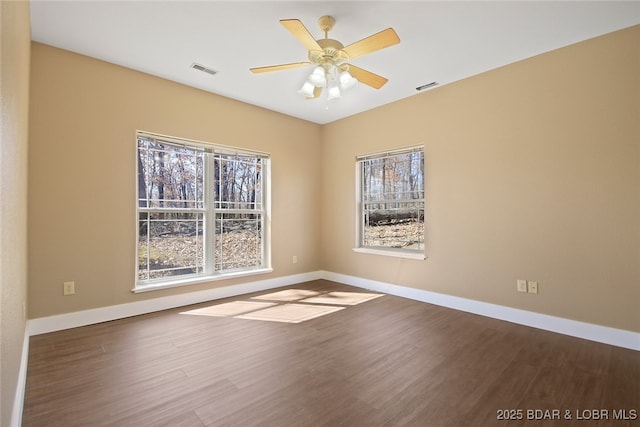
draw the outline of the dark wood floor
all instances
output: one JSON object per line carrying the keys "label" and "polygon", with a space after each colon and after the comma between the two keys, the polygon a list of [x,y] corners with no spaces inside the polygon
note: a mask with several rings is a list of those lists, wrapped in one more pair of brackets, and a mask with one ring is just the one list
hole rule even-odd
{"label": "dark wood floor", "polygon": [[[639,426],[640,420],[613,420],[625,414],[627,418],[640,417],[640,352],[586,341],[388,295],[298,324],[183,314],[184,308],[31,337],[23,426],[427,426],[516,426],[520,425]],[[293,287],[304,290],[363,292],[367,291],[326,281],[315,281]],[[247,301],[265,292],[188,307],[194,309],[237,300]],[[543,416],[561,416],[561,420],[536,421],[528,419]],[[593,420],[594,414],[610,419]],[[501,415],[522,420],[498,419]]]}

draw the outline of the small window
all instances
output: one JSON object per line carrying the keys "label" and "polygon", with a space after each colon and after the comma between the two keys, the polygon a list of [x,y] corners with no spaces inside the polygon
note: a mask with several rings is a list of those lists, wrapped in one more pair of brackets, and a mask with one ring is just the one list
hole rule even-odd
{"label": "small window", "polygon": [[268,156],[264,154],[213,146],[140,132],[137,139],[138,184],[137,273],[136,290],[188,283],[197,280],[219,278],[268,269],[267,208],[266,188],[268,184]]}
{"label": "small window", "polygon": [[424,172],[424,149],[420,147],[357,157],[357,232],[356,251],[424,259],[425,249],[424,213],[425,209],[424,190],[425,177]]}

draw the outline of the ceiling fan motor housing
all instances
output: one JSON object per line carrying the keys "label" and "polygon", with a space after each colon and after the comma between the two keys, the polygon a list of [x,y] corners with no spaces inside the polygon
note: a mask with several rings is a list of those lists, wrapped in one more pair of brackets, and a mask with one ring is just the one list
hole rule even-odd
{"label": "ceiling fan motor housing", "polygon": [[349,56],[342,50],[344,46],[337,40],[325,38],[317,40],[317,42],[323,50],[321,51],[314,50],[309,52],[309,60],[314,63],[322,65],[326,63],[330,63],[335,65],[349,60]]}
{"label": "ceiling fan motor housing", "polygon": [[349,60],[347,53],[343,51],[344,45],[338,40],[328,38],[328,32],[332,30],[335,24],[335,20],[332,16],[324,15],[318,19],[318,26],[325,34],[324,39],[315,40],[322,49],[322,51],[314,50],[309,51],[309,60],[314,63],[322,66],[326,68],[339,65],[339,64]]}

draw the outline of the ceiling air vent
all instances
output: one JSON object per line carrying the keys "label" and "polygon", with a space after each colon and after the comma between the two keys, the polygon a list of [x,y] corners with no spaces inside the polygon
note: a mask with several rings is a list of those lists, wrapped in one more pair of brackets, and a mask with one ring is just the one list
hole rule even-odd
{"label": "ceiling air vent", "polygon": [[191,68],[207,73],[213,75],[217,74],[217,71],[209,68],[197,63],[193,63],[191,66]]}
{"label": "ceiling air vent", "polygon": [[431,88],[438,85],[440,83],[436,82],[432,82],[416,87],[417,92],[418,91],[421,91],[426,89]]}

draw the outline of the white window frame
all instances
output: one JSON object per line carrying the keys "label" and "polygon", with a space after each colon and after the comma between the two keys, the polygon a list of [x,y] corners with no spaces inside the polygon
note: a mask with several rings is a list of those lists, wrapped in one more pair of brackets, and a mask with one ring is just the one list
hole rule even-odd
{"label": "white window frame", "polygon": [[[363,163],[368,160],[389,157],[416,152],[422,152],[423,161],[424,163],[424,146],[421,145],[356,156],[355,169],[356,195],[355,206],[355,245],[353,249],[354,252],[420,260],[426,260],[426,239],[423,235],[423,240],[422,249],[410,249],[385,247],[365,246],[363,242],[364,238],[364,233],[365,221],[363,195],[364,191],[363,182]],[[418,199],[411,199],[412,202],[422,203],[423,214],[424,216],[426,204],[425,202],[426,170],[423,174],[423,197]]]}
{"label": "white window frame", "polygon": [[[131,290],[136,293],[239,277],[272,272],[270,244],[271,239],[270,224],[271,213],[270,178],[270,157],[268,153],[173,137],[137,130],[135,143],[136,175],[136,258],[135,287]],[[150,212],[170,212],[172,208],[146,208],[140,206],[138,178],[138,139],[147,139],[170,145],[191,148],[205,151],[203,178],[203,208],[180,208],[180,212],[202,213],[204,217],[204,230],[203,234],[204,254],[203,272],[143,280],[139,279],[139,268],[138,255],[140,248],[139,222],[141,213]],[[216,226],[215,222],[219,214],[234,214],[237,213],[248,213],[259,214],[260,222],[261,262],[259,266],[222,271],[216,271],[215,266]],[[214,175],[214,163],[217,156],[236,155],[261,158],[261,200],[257,209],[222,208],[220,203],[213,198],[213,191],[207,188],[213,184],[207,184]]]}

